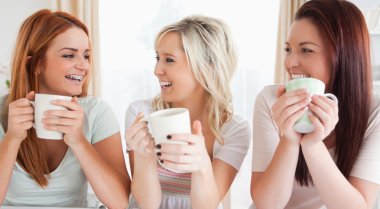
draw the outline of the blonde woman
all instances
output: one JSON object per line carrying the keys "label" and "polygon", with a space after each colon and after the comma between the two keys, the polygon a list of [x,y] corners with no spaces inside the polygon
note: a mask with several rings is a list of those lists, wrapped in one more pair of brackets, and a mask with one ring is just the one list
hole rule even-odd
{"label": "blonde woman", "polygon": [[[250,127],[247,122],[232,112],[230,82],[236,67],[237,60],[234,45],[228,28],[221,20],[202,16],[190,16],[163,28],[156,37],[155,46],[157,62],[154,73],[161,87],[161,93],[152,100],[137,101],[131,104],[126,114],[126,141],[129,151],[130,161],[133,179],[130,206],[141,208],[163,208],[167,209],[176,208],[221,208],[220,203],[234,179],[248,150],[251,137]],[[148,126],[146,122],[140,122],[143,116],[149,114],[154,111],[174,107],[184,107],[189,109],[192,126],[192,134],[177,134],[169,135],[170,140],[187,142],[186,145],[162,144],[155,146],[148,131]],[[163,167],[183,171],[190,171],[190,173],[175,173],[168,170]],[[156,163],[158,158],[164,166]]]}
{"label": "blonde woman", "polygon": [[[118,124],[110,107],[98,98],[87,96],[87,90],[91,72],[91,48],[88,29],[81,21],[67,13],[58,11],[40,10],[28,17],[21,26],[14,55],[12,69],[12,79],[9,95],[0,98],[1,123],[0,128],[0,205],[15,206],[54,207],[88,207],[87,200],[88,181],[99,199],[109,208],[124,208],[128,207],[129,185],[129,178],[124,161]],[[44,118],[42,122],[47,130],[59,131],[64,133],[64,140],[51,140],[38,138],[35,131],[32,127],[34,119],[34,110],[30,101],[34,100],[35,93],[63,95],[73,97],[72,101],[55,100],[55,105],[66,107],[68,110],[52,110],[44,112]]]}

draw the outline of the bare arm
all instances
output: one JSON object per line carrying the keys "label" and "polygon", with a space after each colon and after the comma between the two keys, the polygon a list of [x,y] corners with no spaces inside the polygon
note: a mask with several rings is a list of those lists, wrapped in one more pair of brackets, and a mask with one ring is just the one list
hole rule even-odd
{"label": "bare arm", "polygon": [[144,114],[140,113],[130,127],[126,131],[125,139],[129,150],[134,150],[129,152],[129,157],[132,175],[132,194],[136,200],[140,208],[145,209],[158,208],[161,203],[162,192],[161,191],[161,186],[158,177],[157,168],[157,164],[156,155],[154,151],[154,142],[151,138],[151,136],[148,131],[147,124],[146,122],[141,122]]}
{"label": "bare arm", "polygon": [[93,145],[92,145],[84,138],[74,145],[70,146],[78,159],[85,174],[89,182],[100,201],[110,208],[126,208],[128,205],[129,190],[130,186],[130,181],[123,158],[120,137],[121,134],[117,133]]}
{"label": "bare arm", "polygon": [[340,171],[331,157],[326,147],[322,141],[312,145],[306,144],[302,144],[303,153],[310,172],[313,179],[314,184],[327,208],[366,209],[372,209],[374,203],[379,190],[380,186],[374,183],[369,182],[359,178],[351,177],[347,180]]}
{"label": "bare arm", "polygon": [[0,166],[1,170],[0,175],[0,204],[1,206],[5,197],[8,187],[9,181],[11,177],[16,160],[20,145],[27,135],[27,130],[31,128],[33,124],[34,117],[33,115],[34,111],[31,105],[29,100],[32,100],[34,97],[34,92],[32,91],[24,98],[15,101],[9,104],[8,121],[8,129],[4,137],[0,142]]}
{"label": "bare arm", "polygon": [[212,208],[216,208],[217,206],[222,200],[228,191],[237,173],[236,169],[230,165],[218,159],[214,159],[212,162],[212,170],[209,176],[205,175],[201,173],[192,173],[191,200],[193,208],[208,208],[207,205],[211,203],[216,207],[209,207]]}
{"label": "bare arm", "polygon": [[[253,142],[265,147],[268,142],[271,147],[273,143],[278,143],[275,151],[269,150],[274,154],[268,166],[264,172],[253,172],[251,179],[251,197],[255,204],[259,208],[268,208],[272,209],[279,208],[284,208],[288,202],[292,193],[296,168],[298,160],[300,146],[299,141],[301,138],[301,134],[297,133],[293,130],[293,126],[296,121],[306,110],[306,105],[310,103],[310,95],[304,90],[299,90],[285,93],[284,87],[280,86],[277,90],[277,99],[270,111],[262,96],[257,98],[255,107],[254,116],[254,125],[253,130],[261,134],[254,134]],[[280,137],[272,125],[268,129],[267,124],[273,124],[272,119],[280,131]],[[277,134],[272,134],[275,130]],[[269,152],[267,149],[265,152]]]}
{"label": "bare arm", "polygon": [[298,160],[299,149],[299,145],[291,142],[285,139],[281,139],[279,144],[277,148],[273,158],[269,166],[266,171],[261,173],[257,172],[252,172],[251,183],[251,196],[255,204],[258,208],[269,209],[284,208],[288,202],[292,193],[294,183],[294,179],[296,167]]}
{"label": "bare arm", "polygon": [[[313,96],[310,106],[312,113],[309,117],[315,127],[315,131],[309,134],[304,135],[301,141],[301,145],[303,153],[315,186],[323,201],[328,208],[367,209],[371,209],[373,205],[379,190],[379,185],[358,178],[352,177],[348,180],[345,178],[336,165],[322,140],[333,130],[338,120],[338,109],[337,102],[321,96]],[[335,185],[332,187],[329,185]]]}
{"label": "bare arm", "polygon": [[17,154],[20,146],[21,141],[15,140],[11,137],[5,135],[5,137],[1,140],[0,145],[0,166],[1,170],[0,175],[0,205],[1,205],[4,199],[8,189],[9,180],[10,180],[14,166],[15,166]]}
{"label": "bare arm", "polygon": [[87,178],[98,197],[107,207],[114,208],[126,208],[128,204],[130,181],[123,158],[120,133],[118,132],[108,137],[93,145],[86,139],[83,133],[84,110],[78,103],[78,99],[73,97],[72,101],[57,100],[52,103],[64,107],[68,110],[49,110],[44,113],[46,117],[43,121],[45,129],[56,131],[64,132],[64,141],[73,151],[77,158]]}

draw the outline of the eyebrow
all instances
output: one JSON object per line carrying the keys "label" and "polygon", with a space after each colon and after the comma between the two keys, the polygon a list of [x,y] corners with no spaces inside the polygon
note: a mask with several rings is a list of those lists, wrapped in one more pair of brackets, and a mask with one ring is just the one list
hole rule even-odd
{"label": "eyebrow", "polygon": [[[76,52],[78,52],[78,49],[75,48],[65,47],[57,51],[59,52],[64,50],[68,50]],[[86,48],[85,52],[89,52],[91,50],[87,49]]]}
{"label": "eyebrow", "polygon": [[[163,53],[164,55],[168,56],[177,57],[175,55],[168,53]],[[156,52],[157,56],[159,54],[157,50]]]}
{"label": "eyebrow", "polygon": [[[308,44],[314,45],[318,47],[319,47],[321,46],[313,42],[302,42],[299,44],[300,46]],[[289,42],[285,42],[286,45],[290,45]]]}

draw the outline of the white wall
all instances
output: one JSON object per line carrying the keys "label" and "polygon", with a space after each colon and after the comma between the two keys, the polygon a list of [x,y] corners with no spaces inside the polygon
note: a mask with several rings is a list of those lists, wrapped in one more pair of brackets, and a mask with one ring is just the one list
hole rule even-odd
{"label": "white wall", "polygon": [[1,30],[0,35],[0,63],[10,60],[18,31],[21,24],[26,18],[36,11],[40,9],[47,8],[51,8],[54,2],[50,0],[40,0],[36,1],[24,0],[0,0],[0,26]]}

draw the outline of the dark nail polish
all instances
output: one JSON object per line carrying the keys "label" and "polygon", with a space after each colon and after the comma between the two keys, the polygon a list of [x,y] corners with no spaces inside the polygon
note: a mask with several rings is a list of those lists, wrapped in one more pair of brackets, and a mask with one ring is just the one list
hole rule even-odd
{"label": "dark nail polish", "polygon": [[167,135],[167,139],[171,139],[173,137],[171,135]]}
{"label": "dark nail polish", "polygon": [[161,149],[161,145],[159,144],[157,145],[156,146],[157,149]]}
{"label": "dark nail polish", "polygon": [[164,161],[162,160],[159,161],[162,163],[164,163]]}
{"label": "dark nail polish", "polygon": [[157,152],[156,154],[157,156],[161,156],[161,152]]}

